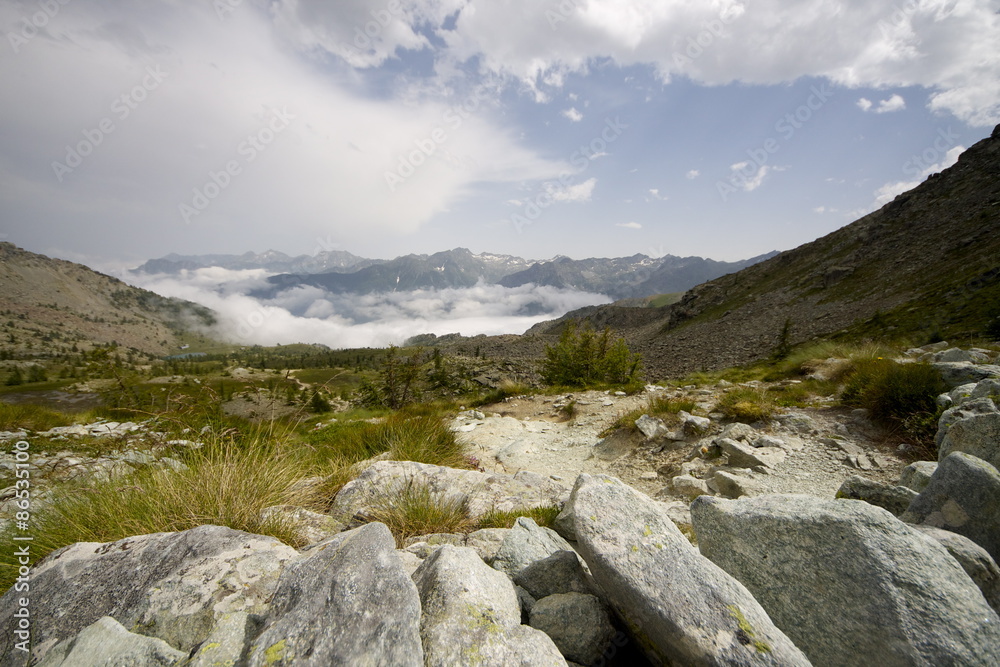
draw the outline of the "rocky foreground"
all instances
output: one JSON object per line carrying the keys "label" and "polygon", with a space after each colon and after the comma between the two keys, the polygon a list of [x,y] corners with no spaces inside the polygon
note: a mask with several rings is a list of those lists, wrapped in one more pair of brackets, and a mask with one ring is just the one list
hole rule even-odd
{"label": "rocky foreground", "polygon": [[[130,538],[107,544],[74,544],[52,554],[32,570],[29,593],[11,589],[0,601],[0,665],[82,666],[93,665],[589,665],[624,664],[695,665],[997,665],[1000,657],[1000,427],[1000,383],[990,364],[937,360],[954,388],[938,400],[949,407],[938,424],[939,460],[903,465],[893,451],[864,436],[863,414],[832,422],[798,411],[760,429],[689,415],[675,431],[649,417],[641,420],[639,440],[624,451],[592,437],[603,413],[629,407],[630,397],[587,395],[577,426],[525,414],[463,414],[452,426],[480,448],[484,470],[457,470],[408,462],[376,460],[338,493],[329,517],[286,506],[268,510],[295,519],[308,546],[298,551],[276,540],[216,526]],[[561,506],[553,531],[523,517],[511,528],[419,536],[399,549],[385,524],[371,522],[387,494],[407,486],[427,487],[436,498],[464,500],[471,515],[530,507]],[[597,471],[625,460],[619,469],[634,485]],[[560,409],[539,399],[527,409],[557,413]],[[799,465],[815,465],[806,478],[790,474]],[[651,471],[642,471],[659,457],[674,461]],[[567,459],[560,476],[554,467],[559,457]],[[506,427],[522,438],[499,437]]]}

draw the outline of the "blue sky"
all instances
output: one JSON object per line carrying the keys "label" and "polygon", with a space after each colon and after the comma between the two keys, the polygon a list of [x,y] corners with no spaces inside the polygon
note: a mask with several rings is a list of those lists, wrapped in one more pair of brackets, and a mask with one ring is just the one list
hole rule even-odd
{"label": "blue sky", "polygon": [[953,162],[961,150],[989,134],[1000,118],[1000,2],[984,0],[926,0],[905,2],[733,0],[697,3],[656,0],[455,0],[377,1],[251,0],[116,2],[39,0],[0,4],[0,85],[0,236],[31,250],[102,266],[129,265],[166,254],[278,250],[294,255],[339,248],[373,258],[462,247],[534,258],[676,254],[733,260],[799,245],[841,227]]}

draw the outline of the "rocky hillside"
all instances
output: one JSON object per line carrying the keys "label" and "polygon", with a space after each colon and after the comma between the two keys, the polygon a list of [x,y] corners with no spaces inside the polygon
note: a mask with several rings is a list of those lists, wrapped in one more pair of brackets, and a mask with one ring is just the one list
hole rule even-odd
{"label": "rocky hillside", "polygon": [[178,348],[178,336],[188,328],[214,324],[214,316],[208,309],[193,303],[167,298],[131,286],[81,265],[25,251],[9,243],[0,243],[0,337],[0,347],[19,357],[54,353],[74,345],[82,349],[112,343],[153,355],[162,355]]}
{"label": "rocky hillside", "polygon": [[356,271],[368,266],[380,263],[384,260],[362,258],[345,251],[321,251],[313,255],[303,255],[292,257],[277,251],[270,250],[263,253],[248,252],[241,255],[218,254],[200,255],[185,255],[171,254],[159,259],[151,259],[133,271],[151,274],[176,274],[182,271],[213,267],[219,267],[233,270],[262,269],[277,273],[303,273],[348,272]]}
{"label": "rocky hillside", "polygon": [[1000,314],[1000,128],[962,154],[956,164],[874,212],[833,233],[762,262],[695,287],[676,304],[662,309],[656,316],[607,305],[581,314],[583,319],[620,328],[636,349],[641,350],[654,376],[741,365],[771,355],[783,342],[791,344],[826,336],[897,338],[925,342],[932,339],[983,337]]}

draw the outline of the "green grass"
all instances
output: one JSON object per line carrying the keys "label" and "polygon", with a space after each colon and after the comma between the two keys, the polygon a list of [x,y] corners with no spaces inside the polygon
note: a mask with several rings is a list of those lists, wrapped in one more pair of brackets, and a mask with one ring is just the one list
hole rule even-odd
{"label": "green grass", "polygon": [[372,520],[384,523],[396,538],[397,546],[401,548],[408,537],[433,533],[445,533],[468,532],[476,525],[469,512],[467,498],[463,497],[448,498],[442,494],[433,492],[428,486],[409,480],[397,488],[389,490],[377,499],[371,515]]}
{"label": "green grass", "polygon": [[478,397],[468,404],[472,407],[478,407],[500,403],[509,398],[526,395],[531,395],[537,393],[537,390],[525,384],[509,380],[505,380],[498,388],[493,389]]}
{"label": "green grass", "polygon": [[678,422],[678,415],[679,411],[693,412],[697,407],[696,402],[687,399],[679,400],[654,395],[649,399],[646,407],[632,410],[622,414],[608,427],[599,436],[605,437],[619,430],[626,430],[630,432],[639,432],[634,422],[645,414],[662,419],[669,424]]}
{"label": "green grass", "polygon": [[876,358],[855,363],[847,379],[841,400],[847,405],[868,409],[873,420],[887,427],[900,429],[920,444],[929,445],[933,442],[941,409],[936,405],[936,397],[948,389],[938,371],[928,364],[916,363],[901,364],[891,360]]}
{"label": "green grass", "polygon": [[478,528],[511,528],[519,517],[525,517],[533,519],[537,525],[544,527],[552,527],[562,508],[553,505],[540,507],[524,508],[508,511],[492,510],[481,516],[478,521]]}
{"label": "green grass", "polygon": [[649,307],[658,308],[668,306],[678,302],[683,296],[683,292],[675,293],[661,294],[649,298],[648,303]]}
{"label": "green grass", "polygon": [[752,387],[737,387],[726,392],[718,402],[715,409],[730,418],[745,423],[751,423],[768,420],[778,411],[778,403],[774,396],[764,388]]}
{"label": "green grass", "polygon": [[0,402],[0,431],[14,431],[20,429],[35,431],[45,431],[58,426],[66,426],[74,423],[67,415],[47,408],[29,404],[11,404]]}

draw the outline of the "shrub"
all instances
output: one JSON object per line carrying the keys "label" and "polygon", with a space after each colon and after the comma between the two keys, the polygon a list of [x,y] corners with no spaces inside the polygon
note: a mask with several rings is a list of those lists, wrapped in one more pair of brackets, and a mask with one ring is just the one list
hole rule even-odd
{"label": "shrub", "polygon": [[570,321],[565,327],[557,344],[546,346],[546,358],[543,363],[542,376],[544,381],[551,385],[585,387],[603,383],[614,385],[625,385],[638,381],[641,371],[641,356],[630,352],[624,340],[620,338],[612,340],[610,330],[606,328],[599,336],[589,326],[578,331],[576,325]]}
{"label": "shrub", "polygon": [[727,392],[717,404],[716,409],[731,418],[744,423],[752,423],[769,419],[776,413],[778,406],[774,396],[765,390],[753,387],[738,387]]}
{"label": "shrub", "polygon": [[844,404],[867,409],[875,422],[892,427],[900,427],[919,442],[932,441],[936,426],[936,417],[939,409],[936,403],[936,397],[948,389],[938,371],[928,364],[916,363],[901,364],[887,359],[877,358],[855,362],[853,370],[847,379],[841,398]]}

